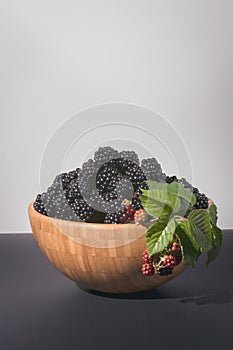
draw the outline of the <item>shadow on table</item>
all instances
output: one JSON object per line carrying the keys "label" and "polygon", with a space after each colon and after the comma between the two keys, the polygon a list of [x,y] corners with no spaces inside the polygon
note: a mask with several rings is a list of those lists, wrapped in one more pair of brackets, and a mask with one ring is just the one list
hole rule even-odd
{"label": "shadow on table", "polygon": [[180,303],[184,304],[189,303],[194,303],[197,305],[216,304],[225,304],[231,302],[233,299],[233,291],[229,291],[227,292],[222,292],[203,295],[185,298],[180,300]]}
{"label": "shadow on table", "polygon": [[209,304],[223,304],[230,303],[233,299],[233,279],[229,277],[232,275],[233,263],[231,259],[232,245],[225,239],[220,257],[206,269],[205,264],[205,256],[201,257],[193,272],[191,268],[187,268],[184,272],[173,280],[161,286],[156,289],[143,292],[124,294],[108,294],[94,291],[90,291],[91,294],[98,295],[104,297],[111,298],[139,300],[142,299],[148,299],[171,300],[177,299],[179,303],[184,304],[193,303],[199,306]]}
{"label": "shadow on table", "polygon": [[199,306],[209,304],[225,304],[231,302],[233,299],[233,291],[225,291],[212,293],[212,292],[201,295],[186,295],[182,293],[180,295],[176,293],[172,295],[172,294],[157,290],[152,290],[148,291],[135,293],[126,293],[128,294],[120,293],[113,294],[109,293],[105,293],[94,291],[86,291],[91,294],[107,298],[130,299],[132,300],[155,299],[163,300],[168,299],[180,299],[179,303],[185,304],[190,303],[194,303]]}
{"label": "shadow on table", "polygon": [[166,291],[154,290],[144,291],[146,292],[128,293],[127,294],[121,293],[105,293],[94,291],[86,291],[89,293],[98,296],[109,298],[128,299],[132,300],[155,299],[163,300],[168,299],[180,299],[179,302],[183,304],[194,303],[199,306],[209,304],[225,304],[231,302],[233,299],[233,290],[227,291],[215,292],[211,292],[201,295],[197,295],[183,292],[179,293],[176,292],[172,294],[172,292],[168,293]]}
{"label": "shadow on table", "polygon": [[231,276],[231,270],[233,266],[225,261],[219,262],[206,269],[200,263],[193,272],[189,267],[182,274],[171,281],[155,289],[147,291],[127,294],[111,294],[93,291],[89,291],[88,293],[104,297],[111,298],[138,300],[148,299],[171,300],[176,299],[179,303],[184,304],[193,303],[199,306],[209,304],[225,304],[231,302],[233,299],[233,279],[228,277]]}

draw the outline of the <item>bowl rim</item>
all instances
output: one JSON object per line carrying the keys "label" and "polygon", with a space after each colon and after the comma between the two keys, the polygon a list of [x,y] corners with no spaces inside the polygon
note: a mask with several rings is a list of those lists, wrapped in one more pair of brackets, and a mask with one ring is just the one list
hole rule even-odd
{"label": "bowl rim", "polygon": [[133,222],[122,224],[113,224],[101,223],[97,223],[78,221],[67,220],[50,217],[40,213],[33,207],[34,201],[31,201],[28,207],[28,211],[32,211],[33,212],[37,215],[46,220],[50,220],[56,222],[61,222],[66,223],[72,225],[88,226],[97,227],[114,228],[114,227],[123,229],[121,228],[125,227],[124,228],[131,226],[129,227],[141,226],[147,229],[147,227]]}
{"label": "bowl rim", "polygon": [[[35,209],[33,205],[35,201],[31,201],[28,207],[28,212],[32,211],[37,215],[43,217],[43,219],[47,220],[51,220],[55,222],[63,222],[72,225],[76,225],[93,227],[105,227],[106,229],[119,228],[126,228],[138,226],[144,227],[146,230],[150,226],[146,226],[133,222],[122,224],[117,224],[97,223],[91,223],[81,221],[77,221],[67,220],[55,218],[41,214]],[[212,199],[208,197],[208,210],[211,205],[215,205],[215,203]]]}

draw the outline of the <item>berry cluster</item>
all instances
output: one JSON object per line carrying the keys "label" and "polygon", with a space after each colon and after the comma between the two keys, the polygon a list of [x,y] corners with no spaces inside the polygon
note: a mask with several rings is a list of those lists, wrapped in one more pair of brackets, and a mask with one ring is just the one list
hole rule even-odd
{"label": "berry cluster", "polygon": [[133,222],[140,223],[150,218],[146,214],[143,208],[140,197],[142,192],[141,189],[148,189],[147,180],[151,180],[170,183],[176,181],[182,183],[184,187],[190,189],[196,197],[196,203],[193,209],[206,209],[208,206],[208,198],[197,189],[192,186],[185,178],[179,179],[175,176],[166,176],[163,172],[161,166],[155,158],[142,159],[141,164],[138,156],[134,151],[118,151],[109,146],[107,147],[101,147],[94,153],[94,157],[83,163],[82,167],[69,172],[58,175],[46,192],[37,195],[34,205],[35,210],[44,215],[59,219],[77,221],[106,223],[111,224],[117,224]]}
{"label": "berry cluster", "polygon": [[[83,163],[82,167],[70,172],[58,175],[46,192],[38,195],[34,203],[34,208],[41,214],[60,219],[76,221],[111,223],[117,224],[134,222],[134,215],[136,211],[143,209],[140,198],[141,188],[149,189],[145,181],[155,179],[162,182],[165,178],[161,167],[155,158],[144,159],[141,165],[137,154],[133,151],[123,151],[119,152],[111,147],[101,147],[94,153],[94,157]],[[143,215],[141,215],[139,220],[143,220]]]}
{"label": "berry cluster", "polygon": [[155,273],[156,273],[161,276],[168,275],[172,274],[174,267],[180,264],[182,260],[182,253],[180,244],[176,241],[175,241],[168,245],[168,246],[164,251],[159,254],[153,255],[150,258],[149,255],[148,250],[145,250],[142,255],[143,264],[141,270],[144,276],[151,276]]}

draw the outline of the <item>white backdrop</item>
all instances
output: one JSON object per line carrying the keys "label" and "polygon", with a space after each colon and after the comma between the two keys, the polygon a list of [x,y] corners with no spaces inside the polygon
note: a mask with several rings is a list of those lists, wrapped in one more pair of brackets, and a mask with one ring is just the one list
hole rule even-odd
{"label": "white backdrop", "polygon": [[219,208],[220,224],[224,229],[233,227],[231,208],[232,184],[231,186],[232,156],[233,71],[232,67],[233,53],[233,24],[232,20],[233,2],[224,0],[175,0],[159,1],[117,0],[82,1],[76,0],[42,0],[38,1],[26,0],[0,0],[0,69],[1,115],[0,148],[1,180],[0,185],[1,204],[0,219],[0,232],[30,232],[27,214],[27,206],[40,190],[39,179],[39,168],[43,151],[52,133],[67,117],[88,106],[115,101],[129,102],[155,109],[173,124],[184,140],[192,161],[193,171],[193,183],[215,200]]}

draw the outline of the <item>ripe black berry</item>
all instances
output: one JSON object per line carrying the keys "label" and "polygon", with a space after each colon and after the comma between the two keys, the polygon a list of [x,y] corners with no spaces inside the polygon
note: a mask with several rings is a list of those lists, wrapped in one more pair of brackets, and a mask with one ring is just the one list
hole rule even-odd
{"label": "ripe black berry", "polygon": [[113,213],[107,213],[104,220],[104,223],[109,224],[119,224],[121,223],[120,214],[119,212],[115,212]]}
{"label": "ripe black berry", "polygon": [[139,158],[137,154],[133,151],[121,151],[119,154],[119,158],[121,158],[129,160],[138,165],[139,165]]}
{"label": "ripe black berry", "polygon": [[141,167],[143,172],[145,175],[147,180],[152,180],[160,182],[165,182],[165,177],[166,177],[162,170],[161,166],[156,159],[157,158],[150,158],[146,159],[143,159],[141,163]]}
{"label": "ripe black berry", "polygon": [[161,268],[157,269],[157,273],[161,276],[168,275],[172,274],[173,268],[167,267],[159,267]]}
{"label": "ripe black berry", "polygon": [[99,191],[99,193],[104,195],[105,193],[110,192],[115,190],[117,182],[121,180],[122,179],[122,175],[118,170],[114,161],[109,161],[100,167],[96,176],[96,186]]}
{"label": "ripe black berry", "polygon": [[173,254],[175,263],[176,266],[180,264],[182,260],[182,256],[181,252],[176,252]]}
{"label": "ripe black berry", "polygon": [[196,197],[196,202],[194,206],[195,209],[207,209],[208,207],[208,199],[205,194],[201,193],[197,192],[199,193],[194,193],[194,194]]}
{"label": "ripe black berry", "polygon": [[105,146],[107,147],[100,147],[94,154],[94,160],[99,167],[103,165],[105,163],[111,160],[112,159],[118,158],[118,151],[109,146]]}
{"label": "ripe black berry", "polygon": [[175,181],[177,182],[178,180],[176,176],[175,175],[173,176],[166,176],[166,183],[171,183]]}
{"label": "ripe black berry", "polygon": [[131,182],[133,184],[135,191],[140,185],[140,184],[146,180],[145,174],[143,172],[140,166],[139,166],[132,161],[127,159],[125,159],[121,164],[122,171],[123,175],[127,177]]}
{"label": "ripe black berry", "polygon": [[178,179],[178,182],[182,184],[184,188],[191,189],[189,190],[193,191],[193,186],[184,178],[180,178],[182,179]]}
{"label": "ripe black berry", "polygon": [[74,199],[76,200],[71,204],[71,207],[77,217],[77,220],[80,221],[91,222],[89,221],[94,211],[94,209],[84,200],[78,200]]}
{"label": "ripe black berry", "polygon": [[47,213],[45,208],[44,205],[43,201],[41,197],[41,194],[38,194],[34,203],[33,204],[35,210],[42,214],[47,216]]}

